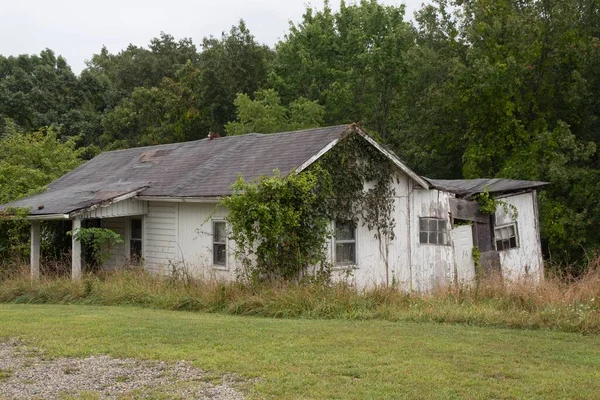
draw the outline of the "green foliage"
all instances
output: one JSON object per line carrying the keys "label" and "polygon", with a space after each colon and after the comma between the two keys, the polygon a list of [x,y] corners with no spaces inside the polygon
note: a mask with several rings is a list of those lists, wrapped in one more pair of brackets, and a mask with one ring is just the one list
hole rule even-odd
{"label": "green foliage", "polygon": [[477,284],[479,284],[484,276],[484,271],[483,267],[481,263],[481,252],[477,246],[472,247],[472,257],[474,262],[475,270],[475,276]]}
{"label": "green foliage", "polygon": [[111,256],[111,252],[114,247],[124,243],[119,234],[109,229],[92,227],[93,228],[80,228],[74,232],[72,231],[67,232],[67,234],[73,236],[74,239],[82,243],[85,247],[91,251],[91,255],[95,265],[102,266]]}
{"label": "green foliage", "polygon": [[403,84],[402,79],[405,69],[403,54],[411,45],[413,37],[409,24],[403,20],[405,6],[385,6],[374,0],[363,0],[354,5],[341,2],[339,11],[334,13],[327,1],[322,12],[308,7],[300,23],[291,25],[290,30],[285,39],[277,44],[273,72],[270,77],[271,84],[282,96],[285,103],[300,97],[316,100],[325,107],[325,123],[340,123],[360,121],[386,137],[396,95]]}
{"label": "green foliage", "polygon": [[518,209],[513,205],[505,201],[497,199],[491,196],[487,190],[475,196],[475,200],[479,203],[479,211],[486,214],[494,215],[499,207],[501,207],[505,214],[511,218],[511,220],[516,221],[518,217]]}
{"label": "green foliage", "polygon": [[80,156],[83,150],[76,150],[76,143],[74,139],[62,141],[57,137],[57,133],[51,129],[45,129],[31,133],[22,133],[11,126],[0,140],[0,205],[38,192],[53,180],[78,166],[81,162]]}
{"label": "green foliage", "polygon": [[[75,139],[61,141],[53,129],[45,129],[31,133],[23,133],[17,130],[13,124],[9,124],[4,136],[0,137],[0,204],[4,204],[42,191],[52,180],[56,179],[77,166],[81,163],[80,155],[82,151],[75,149]],[[18,210],[15,215],[14,209],[9,208],[4,212],[20,218],[8,220],[0,220],[0,258],[26,258],[29,253],[29,225],[24,218],[30,210]]]}
{"label": "green foliage", "polygon": [[357,224],[360,220],[371,230],[375,230],[375,237],[381,240],[385,237],[394,238],[394,232],[395,220],[393,216],[395,191],[392,185],[394,181],[396,167],[378,150],[368,143],[355,131],[356,126],[347,131],[344,138],[329,152],[322,157],[316,164],[328,173],[332,182],[333,197],[325,200],[334,219],[351,220]]}
{"label": "green foliage", "polygon": [[293,173],[284,178],[279,176],[265,177],[254,183],[245,182],[241,176],[233,187],[233,195],[222,200],[221,204],[229,209],[227,220],[231,229],[231,238],[236,242],[236,257],[242,261],[243,269],[242,274],[252,280],[267,278],[299,279],[311,266],[321,270],[326,269],[326,239],[329,235],[330,218],[324,200],[331,195],[331,185],[316,171],[299,174]]}
{"label": "green foliage", "polygon": [[248,133],[271,133],[319,127],[323,124],[324,109],[315,101],[310,101],[304,98],[293,101],[288,107],[283,106],[277,92],[271,89],[254,92],[254,101],[246,94],[239,94],[234,102],[236,109],[237,121],[229,122],[225,127],[227,135],[236,135]]}

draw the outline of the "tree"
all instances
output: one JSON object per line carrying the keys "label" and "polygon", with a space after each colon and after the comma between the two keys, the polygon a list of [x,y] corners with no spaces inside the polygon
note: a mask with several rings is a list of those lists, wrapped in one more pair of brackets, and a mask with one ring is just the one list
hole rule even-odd
{"label": "tree", "polygon": [[287,107],[283,106],[277,92],[271,89],[254,92],[255,100],[251,100],[247,94],[239,94],[234,103],[236,107],[237,120],[227,124],[225,128],[228,135],[236,135],[254,132],[259,133],[270,133],[319,127],[323,122],[324,109],[316,102],[301,98],[297,99]]}
{"label": "tree", "polygon": [[257,43],[242,19],[237,26],[233,26],[228,33],[223,32],[219,39],[212,37],[204,38],[199,62],[201,71],[199,95],[200,101],[200,108],[206,111],[211,123],[210,130],[221,132],[226,123],[235,119],[235,110],[234,101],[238,93],[253,93],[265,86],[270,68],[273,52],[265,45]]}
{"label": "tree", "polygon": [[366,126],[375,130],[384,138],[388,133],[388,124],[392,115],[398,91],[402,86],[402,77],[405,70],[403,55],[412,45],[413,35],[409,24],[404,21],[404,6],[384,6],[373,0],[363,0],[358,4],[348,6],[342,1],[339,12],[334,14],[326,1],[322,12],[308,8],[300,25],[291,25],[289,34],[276,47],[277,52],[274,64],[274,71],[270,78],[271,84],[282,96],[285,103],[301,96],[316,101],[325,106],[325,121],[330,124],[360,121]]}

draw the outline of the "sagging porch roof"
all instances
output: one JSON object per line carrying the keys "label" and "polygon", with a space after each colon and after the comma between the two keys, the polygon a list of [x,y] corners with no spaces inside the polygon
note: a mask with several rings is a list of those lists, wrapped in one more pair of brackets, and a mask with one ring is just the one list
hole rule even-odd
{"label": "sagging porch roof", "polygon": [[503,178],[479,179],[462,179],[450,180],[432,179],[426,178],[429,183],[435,188],[453,193],[457,195],[457,197],[468,198],[481,193],[486,192],[496,194],[512,193],[539,188],[548,185],[548,182],[505,179]]}
{"label": "sagging porch roof", "polygon": [[64,216],[104,204],[108,204],[128,196],[163,199],[168,198],[215,198],[232,194],[231,186],[240,174],[248,181],[272,174],[276,168],[283,177],[295,170],[299,172],[305,169],[336,145],[348,132],[357,132],[369,143],[374,146],[393,162],[397,167],[423,187],[428,188],[430,184],[404,164],[399,158],[366,135],[356,124],[271,134],[250,134],[226,137],[105,152],[51,183],[45,192],[0,207],[0,211],[8,206],[29,208],[31,217],[39,217],[60,215]]}

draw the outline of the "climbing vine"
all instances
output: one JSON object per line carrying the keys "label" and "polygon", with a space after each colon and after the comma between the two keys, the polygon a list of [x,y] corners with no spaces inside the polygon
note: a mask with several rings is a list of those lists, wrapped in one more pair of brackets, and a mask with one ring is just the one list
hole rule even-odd
{"label": "climbing vine", "polygon": [[[393,187],[394,175],[394,164],[376,148],[368,143],[356,132],[356,128],[350,127],[340,142],[318,162],[315,166],[325,171],[331,181],[333,195],[328,201],[328,210],[333,218],[341,220],[350,220],[357,224],[361,221],[369,230],[374,231],[377,239],[385,237],[394,238],[395,219],[393,217],[395,191]],[[364,190],[366,182],[368,189]]]}
{"label": "climbing vine", "polygon": [[124,243],[119,234],[109,229],[92,227],[90,228],[80,228],[75,231],[76,232],[70,231],[66,234],[73,236],[78,241],[90,249],[92,258],[96,266],[101,266],[110,258],[112,249],[116,246]]}
{"label": "climbing vine", "polygon": [[479,211],[483,213],[493,215],[499,207],[502,207],[504,213],[508,216],[514,221],[516,221],[518,217],[518,209],[513,205],[505,201],[499,200],[491,196],[489,192],[486,190],[474,197],[477,202],[478,202],[479,206]]}
{"label": "climbing vine", "polygon": [[395,192],[393,187],[394,177],[394,165],[381,152],[362,138],[355,127],[350,127],[335,147],[307,169],[298,174],[293,173],[285,177],[276,176],[263,178],[255,182],[246,182],[240,177],[233,187],[233,195],[224,199],[221,204],[229,209],[228,221],[230,230],[230,236],[236,243],[236,256],[242,263],[242,272],[247,279],[281,277],[287,279],[299,277],[313,265],[321,272],[328,270],[326,249],[327,239],[332,235],[330,221],[335,220],[352,221],[356,227],[360,222],[369,229],[379,241],[381,254],[387,264],[389,242],[394,238],[395,221],[393,217]]}

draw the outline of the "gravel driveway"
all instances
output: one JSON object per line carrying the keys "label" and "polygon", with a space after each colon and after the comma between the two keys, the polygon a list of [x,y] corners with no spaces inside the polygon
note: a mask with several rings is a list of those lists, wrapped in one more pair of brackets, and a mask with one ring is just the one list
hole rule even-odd
{"label": "gravel driveway", "polygon": [[104,355],[85,358],[47,358],[39,351],[16,341],[12,340],[7,342],[0,342],[0,400],[25,399],[122,399],[147,399],[151,398],[174,399],[193,399],[236,400],[245,398],[233,386],[240,381],[231,376],[219,377],[215,379],[188,362],[171,363],[112,358]]}

